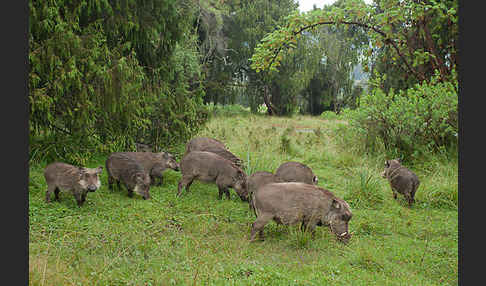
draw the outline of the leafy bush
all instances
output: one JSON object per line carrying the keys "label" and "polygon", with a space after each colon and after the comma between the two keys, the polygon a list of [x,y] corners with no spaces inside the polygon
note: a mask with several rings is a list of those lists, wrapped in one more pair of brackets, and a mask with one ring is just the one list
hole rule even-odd
{"label": "leafy bush", "polygon": [[[395,92],[392,88],[388,94],[378,87],[374,88],[360,99],[360,107],[355,111],[346,113],[352,118],[351,124],[365,134],[367,147],[374,149],[381,143],[391,156],[398,154],[416,157],[425,151],[436,151],[443,147],[457,146],[458,120],[457,106],[458,102],[457,89],[457,82],[439,82],[437,75],[430,80],[405,91]],[[380,78],[374,83],[380,86]]]}
{"label": "leafy bush", "polygon": [[48,1],[30,1],[29,2],[29,97],[30,159],[37,162],[59,160],[82,164],[97,151],[134,150],[136,140],[160,147],[188,139],[208,117],[201,100],[204,95],[196,34],[192,32],[192,18],[195,11],[188,8],[180,9],[175,2],[166,0],[132,1],[123,5],[115,5],[108,1],[97,1],[67,4],[60,0]]}
{"label": "leafy bush", "polygon": [[334,120],[339,118],[339,115],[332,111],[324,111],[323,113],[322,111],[321,118],[329,120]]}

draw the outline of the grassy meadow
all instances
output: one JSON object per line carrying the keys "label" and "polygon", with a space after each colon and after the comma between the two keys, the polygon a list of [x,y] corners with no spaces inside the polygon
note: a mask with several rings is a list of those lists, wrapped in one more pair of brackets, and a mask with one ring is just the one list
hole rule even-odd
{"label": "grassy meadow", "polygon": [[[177,185],[181,173],[170,170],[165,172],[163,186],[150,188],[152,199],[145,201],[140,196],[128,197],[126,190],[111,192],[107,187],[107,172],[103,169],[101,189],[88,195],[84,207],[78,208],[72,194],[60,193],[60,201],[45,204],[46,184],[42,173],[45,165],[30,165],[29,182],[29,285],[38,285],[458,285],[458,156],[430,155],[422,160],[405,163],[419,176],[421,183],[416,195],[416,204],[410,209],[402,196],[394,201],[388,182],[380,177],[386,155],[367,154],[361,141],[350,131],[348,121],[338,116],[331,118],[304,116],[281,118],[247,114],[213,117],[198,135],[213,137],[225,142],[231,151],[245,161],[245,171],[249,175],[257,171],[274,171],[284,161],[299,161],[311,167],[319,179],[319,186],[326,188],[349,203],[354,213],[348,227],[354,234],[349,243],[345,245],[337,241],[327,227],[318,227],[314,238],[296,228],[269,223],[265,228],[265,241],[249,242],[250,227],[256,217],[231,189],[231,200],[217,200],[217,186],[194,181],[189,192],[176,199]],[[89,162],[88,167],[104,166],[105,156]],[[170,150],[180,159],[184,149],[182,144]]]}

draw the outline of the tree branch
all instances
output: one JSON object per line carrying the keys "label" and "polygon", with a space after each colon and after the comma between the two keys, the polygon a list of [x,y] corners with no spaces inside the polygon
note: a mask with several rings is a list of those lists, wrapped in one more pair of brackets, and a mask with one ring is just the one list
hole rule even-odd
{"label": "tree branch", "polygon": [[[299,34],[308,29],[310,29],[320,25],[339,24],[355,25],[367,29],[372,30],[382,36],[385,40],[385,44],[390,44],[395,50],[405,65],[408,71],[417,77],[421,81],[425,80],[425,75],[419,74],[416,70],[412,68],[403,55],[400,51],[395,41],[395,40],[390,39],[386,33],[375,27],[370,25],[358,22],[352,21],[321,21],[323,22],[318,22],[314,24],[302,27],[299,31],[293,32],[294,36]],[[274,50],[275,51],[274,55],[270,61],[269,66],[272,64],[282,49],[284,47],[280,46],[280,47]]]}

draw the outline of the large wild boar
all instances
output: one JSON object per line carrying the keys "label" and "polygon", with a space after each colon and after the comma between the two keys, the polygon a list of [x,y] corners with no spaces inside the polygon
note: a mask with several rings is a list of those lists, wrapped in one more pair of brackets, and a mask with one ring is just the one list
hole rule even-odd
{"label": "large wild boar", "polygon": [[128,192],[128,197],[133,197],[134,192],[140,195],[145,199],[150,199],[149,189],[151,181],[149,175],[140,163],[125,154],[117,153],[112,153],[105,162],[108,174],[108,186],[111,191],[113,188],[113,183],[116,182],[119,190],[121,181],[124,184]]}
{"label": "large wild boar", "polygon": [[196,137],[189,141],[186,145],[186,150],[185,155],[192,151],[202,151],[211,152],[219,155],[226,159],[231,161],[237,165],[237,166],[242,167],[243,161],[231,152],[228,149],[222,142],[212,138],[204,137]]}
{"label": "large wild boar", "polygon": [[79,167],[64,163],[58,162],[47,165],[44,171],[44,176],[48,187],[46,193],[46,201],[48,204],[51,200],[51,193],[54,192],[55,196],[55,200],[59,200],[59,191],[67,192],[71,192],[74,196],[77,202],[78,206],[82,206],[86,199],[87,193],[96,191],[101,185],[99,176],[102,172],[103,167],[91,168]]}
{"label": "large wild boar", "polygon": [[[152,152],[120,152],[117,154],[124,154],[134,159],[142,165],[149,174],[151,181],[151,185],[156,185],[161,186],[163,179],[162,173],[169,168],[175,171],[179,171],[180,166],[173,155],[167,152],[160,152],[156,153]],[[157,184],[156,179],[160,179]]]}
{"label": "large wild boar", "polygon": [[393,194],[394,199],[397,199],[397,193],[404,195],[407,200],[410,207],[415,202],[414,197],[417,190],[420,184],[420,182],[416,174],[412,172],[412,171],[401,165],[401,159],[394,159],[392,160],[386,160],[384,170],[381,175],[389,181]]}
{"label": "large wild boar", "polygon": [[266,184],[270,183],[281,182],[285,182],[279,178],[274,174],[270,172],[264,171],[258,171],[249,176],[247,179],[248,198],[249,202],[250,209],[251,209],[255,212],[255,216],[256,214],[253,202],[254,202],[253,197],[254,193],[261,187]]}
{"label": "large wild boar", "polygon": [[349,205],[343,200],[337,197],[329,191],[314,185],[298,182],[287,182],[283,183],[270,183],[263,186],[254,193],[254,202],[257,219],[252,225],[250,240],[254,241],[257,231],[261,239],[263,239],[263,228],[270,220],[274,220],[277,224],[290,225],[301,224],[302,230],[309,230],[313,233],[316,226],[326,225],[330,227],[331,232],[335,234],[340,241],[347,242],[351,236],[348,230],[348,223],[352,216]]}
{"label": "large wild boar", "polygon": [[276,170],[275,175],[282,179],[283,181],[288,182],[300,182],[317,185],[318,184],[318,180],[317,176],[313,173],[312,169],[306,165],[299,162],[289,161],[291,162],[286,162],[280,165]]}
{"label": "large wild boar", "polygon": [[185,188],[187,193],[194,179],[208,183],[215,183],[218,187],[219,193],[218,198],[221,199],[224,192],[227,198],[230,199],[230,194],[228,188],[233,188],[238,195],[243,201],[247,201],[247,194],[246,181],[247,177],[243,170],[230,161],[214,153],[202,151],[191,151],[181,159],[180,165],[182,177],[178,184],[178,191],[177,196],[181,196],[182,188]]}

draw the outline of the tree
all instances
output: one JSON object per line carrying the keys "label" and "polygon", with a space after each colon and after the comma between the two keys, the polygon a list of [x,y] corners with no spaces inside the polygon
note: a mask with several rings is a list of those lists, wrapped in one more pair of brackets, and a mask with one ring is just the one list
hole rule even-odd
{"label": "tree", "polygon": [[[187,1],[163,0],[137,1],[120,1],[96,0],[64,2],[59,0],[45,1],[35,1],[29,0],[29,89],[31,154],[46,154],[45,160],[62,159],[76,163],[85,160],[96,147],[105,150],[121,149],[126,150],[134,146],[134,140],[142,140],[154,143],[159,147],[190,136],[204,117],[201,98],[202,93],[198,52],[193,50],[193,34],[191,28],[194,13]],[[33,149],[43,150],[37,153]]]}
{"label": "tree", "polygon": [[[234,0],[226,2],[229,7],[228,16],[225,21],[224,33],[228,39],[228,44],[227,63],[231,68],[232,80],[231,84],[242,86],[246,91],[249,105],[252,111],[256,112],[259,105],[266,103],[269,113],[279,113],[277,106],[271,104],[269,100],[270,95],[278,97],[277,93],[279,92],[272,81],[278,79],[259,74],[250,68],[251,63],[249,59],[253,53],[259,41],[265,34],[270,32],[280,25],[284,24],[283,18],[298,7],[292,0],[281,0],[277,1],[259,0],[254,1],[244,0]],[[280,77],[288,79],[288,76],[281,75]]]}
{"label": "tree", "polygon": [[286,25],[275,31],[266,35],[256,49],[252,57],[252,66],[256,71],[267,70],[276,70],[284,55],[288,54],[289,44],[301,37],[304,31],[314,30],[323,25],[346,26],[357,26],[366,29],[370,38],[373,48],[367,53],[367,59],[371,59],[378,49],[387,46],[387,55],[386,59],[403,72],[418,82],[429,79],[437,69],[440,73],[440,81],[449,81],[458,63],[456,46],[458,33],[457,20],[457,0],[442,1],[424,0],[415,1],[407,0],[377,0],[370,6],[359,0],[342,1],[342,7],[335,6],[330,9],[316,10],[305,13],[296,12],[286,17]]}

